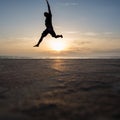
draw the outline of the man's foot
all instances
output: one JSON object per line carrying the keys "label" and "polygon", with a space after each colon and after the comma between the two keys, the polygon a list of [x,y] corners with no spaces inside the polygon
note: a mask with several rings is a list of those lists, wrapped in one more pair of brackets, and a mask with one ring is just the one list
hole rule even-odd
{"label": "man's foot", "polygon": [[63,35],[59,36],[62,38],[63,38]]}
{"label": "man's foot", "polygon": [[39,45],[34,45],[36,46],[32,46],[35,47],[39,47]]}

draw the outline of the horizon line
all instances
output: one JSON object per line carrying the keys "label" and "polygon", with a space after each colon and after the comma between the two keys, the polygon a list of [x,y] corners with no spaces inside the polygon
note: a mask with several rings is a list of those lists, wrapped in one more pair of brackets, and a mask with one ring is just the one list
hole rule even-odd
{"label": "horizon line", "polygon": [[96,56],[82,57],[34,57],[20,56],[10,56],[4,55],[6,56],[0,56],[0,59],[120,59],[120,56]]}

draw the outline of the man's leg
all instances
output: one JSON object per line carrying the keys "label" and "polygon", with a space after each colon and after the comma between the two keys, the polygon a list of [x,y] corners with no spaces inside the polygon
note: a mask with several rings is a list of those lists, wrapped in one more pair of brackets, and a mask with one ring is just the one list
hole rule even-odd
{"label": "man's leg", "polygon": [[63,38],[63,35],[56,35],[55,38],[59,38],[59,37]]}
{"label": "man's leg", "polygon": [[48,32],[47,28],[45,31],[44,30],[41,36],[41,37],[38,42],[34,47],[39,47],[39,45],[42,41],[45,36],[47,36]]}
{"label": "man's leg", "polygon": [[53,29],[51,32],[50,30],[50,35],[51,33],[52,37],[59,38],[59,37],[63,38],[63,36],[61,35],[56,35],[55,31]]}

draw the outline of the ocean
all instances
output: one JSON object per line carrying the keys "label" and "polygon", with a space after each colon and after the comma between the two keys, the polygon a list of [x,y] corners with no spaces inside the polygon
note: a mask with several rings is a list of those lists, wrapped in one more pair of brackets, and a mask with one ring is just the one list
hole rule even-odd
{"label": "ocean", "polygon": [[120,120],[120,102],[119,104],[120,98],[120,59],[13,59],[8,59],[4,58],[0,60],[0,120],[60,120]]}

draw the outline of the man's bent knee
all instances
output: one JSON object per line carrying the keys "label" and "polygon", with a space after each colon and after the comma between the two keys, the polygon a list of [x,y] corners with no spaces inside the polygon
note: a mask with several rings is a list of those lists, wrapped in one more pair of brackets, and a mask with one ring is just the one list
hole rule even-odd
{"label": "man's bent knee", "polygon": [[44,31],[43,32],[41,35],[43,37],[47,36],[48,32],[46,30]]}

